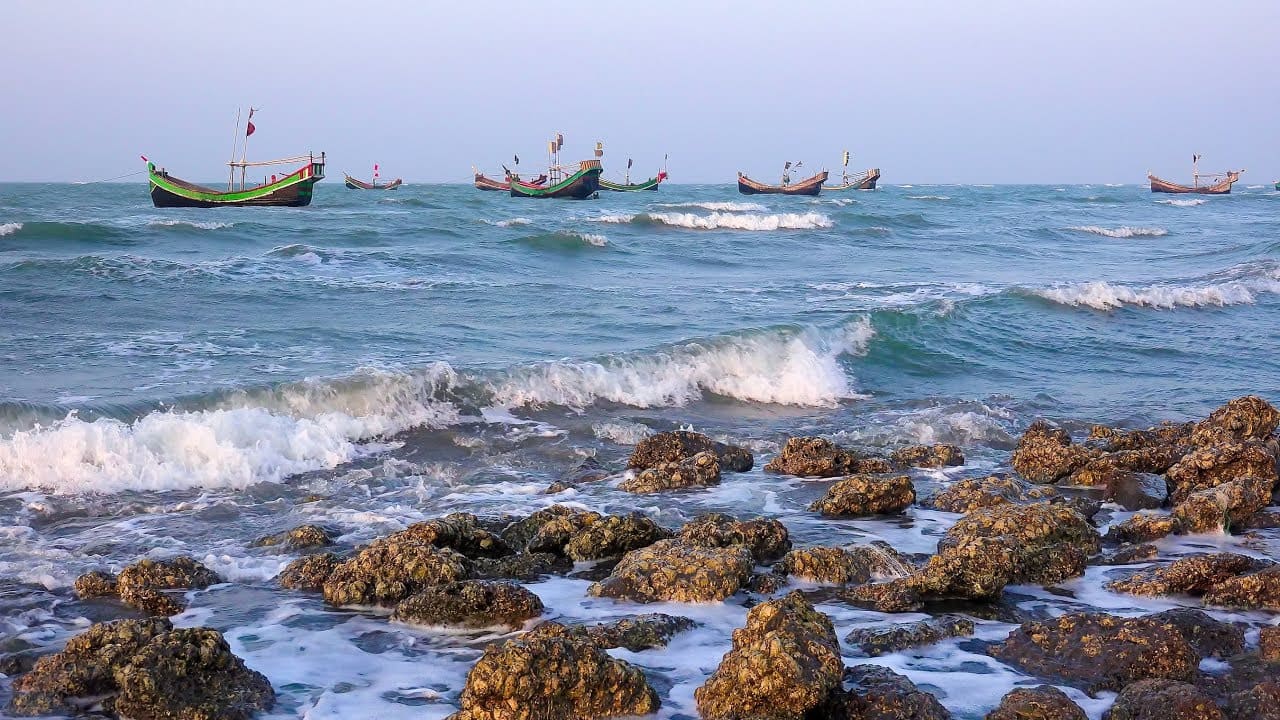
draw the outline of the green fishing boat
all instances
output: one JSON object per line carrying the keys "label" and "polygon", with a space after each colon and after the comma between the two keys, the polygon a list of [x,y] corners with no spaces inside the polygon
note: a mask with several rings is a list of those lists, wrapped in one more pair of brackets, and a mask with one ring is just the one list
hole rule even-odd
{"label": "green fishing boat", "polygon": [[1275,190],[1280,191],[1280,180],[1277,180],[1274,185]]}
{"label": "green fishing boat", "polygon": [[617,183],[601,178],[599,187],[603,190],[619,192],[652,191],[657,189],[659,184],[667,179],[668,175],[664,165],[664,169],[660,170],[656,177],[651,178],[643,182],[634,184],[630,182],[629,174],[632,167],[632,159],[628,158],[627,170],[623,183]]}
{"label": "green fishing boat", "polygon": [[[601,162],[597,159],[580,161],[578,170],[564,178],[547,185],[540,186],[513,179],[510,183],[510,195],[514,197],[537,198],[561,198],[584,199],[596,195],[600,188]],[[557,168],[553,168],[553,180],[555,177]]]}

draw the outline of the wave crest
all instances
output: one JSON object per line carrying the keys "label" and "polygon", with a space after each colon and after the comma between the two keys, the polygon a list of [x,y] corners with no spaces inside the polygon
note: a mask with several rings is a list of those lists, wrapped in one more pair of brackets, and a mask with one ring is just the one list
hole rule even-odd
{"label": "wave crest", "polygon": [[1280,279],[1271,277],[1187,286],[1163,284],[1135,287],[1113,284],[1103,281],[1073,284],[1036,291],[1037,295],[1056,303],[1078,307],[1083,306],[1101,310],[1111,310],[1127,305],[1165,309],[1180,307],[1195,307],[1224,306],[1254,303],[1258,293],[1280,293]]}
{"label": "wave crest", "polygon": [[6,236],[12,234],[14,234],[23,229],[23,224],[14,222],[12,223],[8,223],[0,224],[0,237]]}
{"label": "wave crest", "polygon": [[783,229],[816,229],[833,227],[834,223],[829,216],[819,213],[746,214],[715,212],[709,215],[700,215],[692,213],[651,213],[603,215],[593,219],[597,222],[627,224],[658,224],[699,230],[724,229],[755,231],[769,231]]}
{"label": "wave crest", "polygon": [[677,208],[698,208],[712,211],[751,212],[767,212],[768,208],[758,203],[744,202],[687,202],[683,203],[667,203],[659,204],[658,207]]}
{"label": "wave crest", "polygon": [[1109,228],[1092,226],[1074,226],[1068,229],[1076,231],[1114,238],[1127,238],[1143,236],[1158,237],[1167,235],[1169,231],[1158,227],[1139,227],[1123,226],[1116,228]]}
{"label": "wave crest", "polygon": [[1207,202],[1207,200],[1203,198],[1192,198],[1188,199],[1168,199],[1158,200],[1157,202],[1161,204],[1165,204],[1178,207],[1191,207],[1201,205]]}

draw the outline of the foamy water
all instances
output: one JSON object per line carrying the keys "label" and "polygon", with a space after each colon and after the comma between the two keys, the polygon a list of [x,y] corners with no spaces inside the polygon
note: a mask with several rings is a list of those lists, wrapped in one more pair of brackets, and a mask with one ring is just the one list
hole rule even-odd
{"label": "foamy water", "polygon": [[646,222],[682,228],[703,230],[722,229],[733,230],[766,231],[785,229],[809,229],[830,228],[835,224],[829,216],[818,213],[788,213],[778,214],[726,213],[716,212],[709,215],[699,215],[691,213],[675,213],[654,212],[641,214],[603,215],[593,219],[597,222],[608,223],[625,223]]}
{"label": "foamy water", "polygon": [[1136,227],[1124,226],[1113,228],[1091,226],[1076,226],[1069,229],[1081,232],[1115,238],[1150,237],[1160,237],[1168,234],[1167,230],[1157,227]]}

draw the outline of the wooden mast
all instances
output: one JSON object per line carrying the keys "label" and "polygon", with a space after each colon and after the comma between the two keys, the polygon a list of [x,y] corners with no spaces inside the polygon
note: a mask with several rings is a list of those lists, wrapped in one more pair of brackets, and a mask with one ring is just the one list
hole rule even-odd
{"label": "wooden mast", "polygon": [[243,191],[245,187],[245,180],[247,172],[247,145],[250,134],[248,128],[252,125],[251,121],[256,108],[250,107],[249,113],[246,122],[246,130],[244,142],[242,148],[241,167],[242,171],[241,184],[241,190]]}
{"label": "wooden mast", "polygon": [[228,191],[232,190],[234,186],[234,163],[235,153],[238,146],[239,138],[239,123],[241,112],[241,108],[237,108],[237,118],[233,134],[233,149],[229,163],[229,170]]}
{"label": "wooden mast", "polygon": [[1199,188],[1198,179],[1199,176],[1198,171],[1198,160],[1200,156],[1199,154],[1193,153],[1193,187]]}

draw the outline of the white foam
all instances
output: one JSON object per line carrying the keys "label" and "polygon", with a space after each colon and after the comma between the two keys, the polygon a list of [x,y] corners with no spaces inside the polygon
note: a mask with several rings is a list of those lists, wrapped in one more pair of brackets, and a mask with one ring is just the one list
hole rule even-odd
{"label": "white foam", "polygon": [[1156,237],[1167,235],[1167,230],[1157,227],[1136,227],[1124,226],[1116,228],[1108,228],[1096,226],[1075,226],[1068,229],[1114,238],[1127,238],[1143,236]]}
{"label": "white foam", "polygon": [[5,223],[0,225],[0,237],[16,233],[22,229],[24,225],[21,223]]}
{"label": "white foam", "polygon": [[1074,284],[1036,291],[1037,295],[1058,303],[1073,306],[1085,306],[1101,310],[1109,310],[1129,305],[1166,309],[1182,307],[1224,306],[1254,303],[1258,293],[1280,293],[1280,279],[1272,277],[1185,286],[1163,284],[1137,287],[1117,285],[1101,281]]}
{"label": "white foam", "polygon": [[704,230],[715,229],[728,229],[754,231],[768,231],[782,229],[811,229],[828,228],[834,225],[830,217],[820,213],[744,214],[714,212],[708,216],[689,213],[656,213],[604,215],[593,219],[598,222],[613,223],[628,223],[645,220],[670,226]]}
{"label": "white foam", "polygon": [[614,421],[594,424],[591,429],[596,437],[622,445],[634,445],[653,434],[653,430],[647,426],[634,422]]}
{"label": "white foam", "polygon": [[498,221],[482,220],[486,223],[498,227],[510,227],[528,225],[533,222],[528,218],[522,217],[517,217]]}
{"label": "white foam", "polygon": [[590,245],[598,247],[605,247],[608,243],[606,236],[599,234],[586,233],[574,231],[568,231],[567,234],[571,236],[579,239]]}
{"label": "white foam", "polygon": [[235,223],[209,222],[192,221],[173,219],[152,220],[147,225],[155,227],[168,227],[183,226],[198,229],[212,230],[230,228]]}
{"label": "white foam", "polygon": [[920,200],[934,200],[943,201],[950,200],[950,196],[940,195],[913,195],[908,197],[909,199]]}
{"label": "white foam", "polygon": [[1207,200],[1203,198],[1192,198],[1188,199],[1168,199],[1158,200],[1157,203],[1180,207],[1189,207],[1201,205],[1207,202]]}
{"label": "white foam", "polygon": [[682,203],[659,204],[661,207],[676,208],[698,208],[713,211],[748,212],[768,212],[766,207],[757,203],[735,202],[688,202]]}
{"label": "white foam", "polygon": [[795,328],[716,338],[701,342],[689,342],[655,351],[606,357],[595,361],[564,360],[513,369],[490,383],[496,402],[511,406],[554,404],[578,409],[602,400],[640,407],[682,405],[700,398],[705,391],[746,401],[806,406],[831,406],[843,399],[859,397],[837,359],[844,354],[862,353],[875,331],[865,317],[849,325],[829,331]]}

